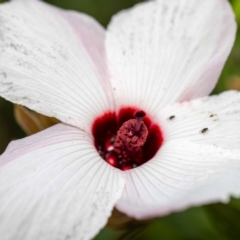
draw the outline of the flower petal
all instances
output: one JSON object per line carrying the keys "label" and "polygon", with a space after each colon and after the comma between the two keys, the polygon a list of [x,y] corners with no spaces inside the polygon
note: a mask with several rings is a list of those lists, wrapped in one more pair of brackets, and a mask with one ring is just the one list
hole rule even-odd
{"label": "flower petal", "polygon": [[164,106],[179,101],[185,101],[209,94],[214,87],[233,44],[236,31],[236,24],[234,20],[234,15],[227,0],[190,0],[157,0],[137,5],[132,9],[123,11],[115,16],[112,20],[107,32],[107,54],[110,68],[112,85],[115,92],[115,99],[118,107],[125,105],[131,105],[140,107],[150,112],[154,115]]}
{"label": "flower petal", "polygon": [[[164,133],[165,142],[154,158],[147,163],[133,170],[126,172],[127,176],[127,182],[125,190],[117,205],[119,210],[137,218],[146,218],[154,216],[169,214],[174,211],[180,211],[192,206],[210,203],[220,201],[224,202],[228,201],[230,196],[240,197],[240,107],[240,92],[231,91],[220,95],[196,100],[167,107],[159,114],[158,119]],[[175,117],[169,120],[169,116]]]}
{"label": "flower petal", "polygon": [[112,109],[112,98],[106,64],[105,49],[104,45],[105,31],[96,21],[89,16],[71,11],[65,11],[39,1],[19,0],[0,5],[0,51],[1,55],[0,60],[0,95],[13,102],[24,105],[45,115],[55,117],[64,122],[85,129],[89,130],[89,122],[106,110]]}
{"label": "flower petal", "polygon": [[120,196],[124,186],[124,181],[121,171],[112,167],[102,160],[93,145],[91,137],[85,133],[76,128],[61,124],[59,124],[40,133],[24,139],[12,142],[0,159],[1,166],[0,173],[0,231],[2,240],[12,240],[19,239],[30,240],[37,239],[41,240],[66,239],[90,239],[105,225],[114,205]]}

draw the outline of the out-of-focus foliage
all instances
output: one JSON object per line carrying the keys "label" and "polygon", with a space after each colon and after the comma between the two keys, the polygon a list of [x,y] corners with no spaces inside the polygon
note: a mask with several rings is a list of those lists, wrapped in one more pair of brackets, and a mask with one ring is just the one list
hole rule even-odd
{"label": "out-of-focus foliage", "polygon": [[[214,93],[219,93],[226,90],[233,89],[240,90],[240,34],[239,30],[238,30],[234,47],[233,48],[232,52],[225,66],[219,81],[214,91]],[[240,0],[231,0],[230,2],[234,10],[236,18],[238,25],[238,29],[240,25]]]}
{"label": "out-of-focus foliage", "polygon": [[240,1],[238,0],[232,0],[230,1],[234,10],[236,17],[236,18],[239,24],[240,20]]}
{"label": "out-of-focus foliage", "polygon": [[[210,239],[227,240],[231,239],[236,240],[240,239],[240,200],[234,199],[228,204],[214,204],[202,207],[192,208],[186,211],[179,213],[175,213],[168,216],[149,221],[136,223],[131,221],[120,230],[115,230],[108,227],[102,230],[95,240],[118,239],[158,240],[161,239],[167,240],[171,239],[184,240],[206,240]],[[83,12],[93,16],[104,26],[106,26],[112,15],[122,9],[130,7],[141,0],[45,0],[48,2],[57,6],[68,9],[72,9]],[[215,88],[214,93],[219,93],[226,90],[233,89],[240,90],[240,34],[238,32],[236,41],[233,50],[225,67],[222,73],[220,80]],[[13,108],[12,104],[0,98],[0,155],[11,140],[20,138],[25,136],[23,132],[14,121]],[[236,15],[236,20],[240,25],[240,0],[230,0]],[[5,1],[0,0],[0,3]]]}

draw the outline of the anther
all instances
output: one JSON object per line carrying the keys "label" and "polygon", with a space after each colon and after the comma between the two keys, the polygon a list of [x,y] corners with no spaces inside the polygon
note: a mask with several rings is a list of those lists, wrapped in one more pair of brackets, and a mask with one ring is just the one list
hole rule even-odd
{"label": "anther", "polygon": [[[125,122],[124,123],[118,131],[117,134],[114,144],[113,143],[114,151],[117,153],[119,160],[120,158],[123,163],[128,162],[133,160],[131,159],[142,159],[142,147],[146,141],[148,134],[148,130],[146,126],[143,121],[145,114],[143,111],[138,111],[133,115],[137,118],[135,119],[131,119]],[[130,166],[132,167],[130,168],[134,167],[136,166]]]}

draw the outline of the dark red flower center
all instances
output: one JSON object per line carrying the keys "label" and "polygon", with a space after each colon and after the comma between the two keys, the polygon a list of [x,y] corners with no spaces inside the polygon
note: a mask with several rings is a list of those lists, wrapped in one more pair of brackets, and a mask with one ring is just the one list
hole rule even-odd
{"label": "dark red flower center", "polygon": [[118,114],[111,112],[106,113],[96,119],[95,120],[92,127],[92,133],[94,137],[94,144],[100,156],[111,165],[122,170],[128,170],[139,166],[145,163],[154,157],[163,142],[163,136],[160,127],[155,123],[142,111],[131,107],[126,108],[122,108]]}

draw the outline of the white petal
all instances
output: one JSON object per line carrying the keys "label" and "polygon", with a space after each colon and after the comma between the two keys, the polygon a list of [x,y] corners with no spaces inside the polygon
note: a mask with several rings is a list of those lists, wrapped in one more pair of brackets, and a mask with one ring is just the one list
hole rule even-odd
{"label": "white petal", "polygon": [[89,16],[71,11],[65,11],[39,1],[19,0],[0,5],[0,95],[13,102],[24,105],[43,114],[55,117],[66,123],[85,129],[89,130],[89,121],[93,121],[95,117],[112,108],[112,100],[106,64],[105,49],[104,45],[105,31],[96,21]]}
{"label": "white petal", "polygon": [[132,9],[123,11],[115,16],[112,20],[107,32],[107,54],[110,68],[112,85],[115,93],[116,102],[118,107],[125,105],[132,105],[145,109],[154,115],[164,106],[179,101],[184,101],[188,100],[209,94],[215,85],[224,64],[233,44],[236,30],[236,24],[234,20],[234,15],[227,0],[159,0],[137,5]]}
{"label": "white petal", "polygon": [[15,240],[19,239],[30,240],[36,239],[41,240],[89,239],[96,235],[101,228],[105,225],[114,205],[121,195],[124,186],[124,182],[121,171],[112,167],[102,160],[92,144],[92,139],[85,133],[75,128],[63,124],[59,124],[40,133],[24,139],[11,143],[4,154],[0,157],[0,161],[3,165],[0,169],[0,224],[1,240]]}
{"label": "white petal", "polygon": [[[125,190],[117,205],[118,209],[132,216],[139,218],[144,218],[168,214],[174,211],[179,211],[192,206],[221,201],[225,202],[229,200],[230,196],[240,197],[240,106],[240,92],[231,91],[220,95],[201,99],[172,106],[166,108],[158,115],[158,120],[164,134],[164,143],[154,158],[147,163],[133,170],[126,172],[127,176],[127,182]],[[168,116],[176,116],[170,120]]]}

